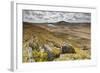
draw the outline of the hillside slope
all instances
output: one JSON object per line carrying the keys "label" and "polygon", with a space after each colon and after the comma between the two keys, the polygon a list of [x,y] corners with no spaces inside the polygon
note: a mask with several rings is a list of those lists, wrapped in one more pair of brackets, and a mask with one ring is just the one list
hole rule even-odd
{"label": "hillside slope", "polygon": [[[78,25],[72,26],[67,24],[66,26],[64,21],[62,24],[64,23],[64,25],[63,25],[56,24],[55,27],[49,26],[45,23],[46,24],[36,23],[31,23],[23,22],[23,62],[30,62],[29,59],[29,55],[31,52],[32,57],[31,55],[32,62],[34,62],[33,58],[34,54],[34,51],[37,51],[35,50],[33,50],[33,47],[31,51],[29,54],[29,48],[31,44],[32,47],[37,46],[37,47],[34,48],[38,48],[40,49],[38,50],[43,50],[43,46],[46,45],[47,45],[53,50],[54,54],[60,51],[56,50],[51,48],[59,48],[61,51],[61,48],[64,43],[67,44],[71,45],[74,49],[75,49],[76,53],[67,53],[63,54],[63,53],[59,55],[59,57],[52,59],[55,61],[69,60],[73,60],[78,59],[76,60],[86,59],[90,59],[91,52],[90,51],[90,27],[86,26],[86,23],[85,26],[81,25],[80,26]],[[37,61],[50,61],[46,59],[46,53],[45,56],[42,60],[41,56],[40,59],[36,60]],[[38,51],[37,53],[41,52],[42,51]],[[61,22],[59,23],[61,24]],[[53,23],[52,25],[54,25]],[[45,60],[44,59],[45,57]]]}

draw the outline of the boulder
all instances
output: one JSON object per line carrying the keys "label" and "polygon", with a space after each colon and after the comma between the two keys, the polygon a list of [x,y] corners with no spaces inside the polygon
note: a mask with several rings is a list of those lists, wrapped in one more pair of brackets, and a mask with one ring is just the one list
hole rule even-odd
{"label": "boulder", "polygon": [[62,52],[62,54],[67,53],[76,53],[75,50],[71,45],[67,44],[65,46],[64,44],[61,48]]}
{"label": "boulder", "polygon": [[54,60],[54,59],[59,57],[61,53],[61,49],[53,46],[54,47],[50,47],[50,46],[45,44],[44,47],[44,48],[48,55],[48,61],[50,61]]}
{"label": "boulder", "polygon": [[52,49],[48,46],[50,45],[44,44],[43,49],[44,47],[45,52],[47,52],[48,56],[48,61],[50,61],[54,60],[54,57],[55,59],[53,52],[52,54]]}
{"label": "boulder", "polygon": [[47,52],[48,56],[47,60],[50,61],[54,60],[55,57],[53,53],[51,52]]}

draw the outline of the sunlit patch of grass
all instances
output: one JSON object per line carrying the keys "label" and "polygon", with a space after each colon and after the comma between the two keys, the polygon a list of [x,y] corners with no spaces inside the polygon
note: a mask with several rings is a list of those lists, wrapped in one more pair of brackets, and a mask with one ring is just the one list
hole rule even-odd
{"label": "sunlit patch of grass", "polygon": [[82,50],[79,48],[75,48],[75,49],[77,53],[77,57],[78,55],[80,59],[90,59],[91,58],[90,55],[91,57],[90,50]]}

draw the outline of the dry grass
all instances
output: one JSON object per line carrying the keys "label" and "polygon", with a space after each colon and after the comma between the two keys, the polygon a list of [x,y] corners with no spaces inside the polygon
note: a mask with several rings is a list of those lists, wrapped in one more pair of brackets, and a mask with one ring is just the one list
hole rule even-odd
{"label": "dry grass", "polygon": [[60,55],[60,58],[56,58],[55,61],[60,61],[73,60],[81,60],[90,59],[91,58],[90,55],[89,51],[85,51],[78,49],[80,48],[75,48],[76,52],[75,54],[64,54]]}
{"label": "dry grass", "polygon": [[[90,39],[85,38],[85,39],[80,37],[80,34],[78,38],[78,36],[74,36],[74,34],[69,34],[69,31],[67,35],[67,30],[66,33],[59,33],[61,34],[57,33],[56,35],[56,32],[50,32],[50,31],[35,25],[34,23],[33,25],[30,23],[24,23],[23,30],[23,62],[29,62],[29,54],[28,52],[30,44],[29,46],[30,42],[31,43],[31,47],[34,48],[34,50],[32,52],[32,58],[34,58],[34,60],[32,61],[39,62],[48,61],[47,57],[47,53],[45,52],[43,52],[39,51],[40,47],[41,47],[45,44],[48,44],[51,48],[52,46],[52,53],[56,56],[54,60],[54,61],[58,61],[73,60],[78,60],[89,59],[91,58],[90,43]],[[76,52],[77,53],[72,54],[71,52],[71,54],[65,53],[67,54],[63,54],[59,53],[62,52],[57,48],[60,48],[63,42],[65,42],[73,46]],[[82,50],[82,48],[85,45],[90,49],[86,50]],[[83,32],[84,30],[82,29],[81,31]],[[35,44],[37,45],[34,46],[34,44]],[[38,50],[38,51],[36,50],[37,48]],[[85,32],[86,34],[86,31]],[[89,34],[89,31],[88,32]],[[32,46],[33,44],[33,47]]]}

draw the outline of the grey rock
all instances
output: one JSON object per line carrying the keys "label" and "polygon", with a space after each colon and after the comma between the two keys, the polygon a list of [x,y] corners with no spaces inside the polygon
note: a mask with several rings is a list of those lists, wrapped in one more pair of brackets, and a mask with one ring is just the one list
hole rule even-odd
{"label": "grey rock", "polygon": [[74,48],[70,45],[69,44],[65,44],[61,47],[62,53],[76,53]]}

